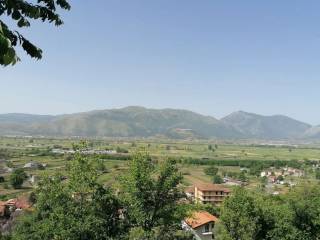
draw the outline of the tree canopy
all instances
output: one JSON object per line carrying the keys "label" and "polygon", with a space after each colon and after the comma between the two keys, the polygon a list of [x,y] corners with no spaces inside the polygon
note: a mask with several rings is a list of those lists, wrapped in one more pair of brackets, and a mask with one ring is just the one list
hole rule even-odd
{"label": "tree canopy", "polygon": [[230,198],[225,201],[221,210],[220,223],[216,228],[216,233],[217,239],[230,240],[270,240],[274,239],[285,240],[303,240],[320,239],[320,189],[318,185],[300,185],[293,189],[287,194],[275,197],[268,195],[261,194],[241,188],[236,189]]}
{"label": "tree canopy", "polygon": [[10,176],[10,183],[14,189],[18,189],[21,188],[24,182],[24,181],[26,178],[27,177],[26,174],[23,169],[19,168],[17,170],[16,168]]}
{"label": "tree canopy", "polygon": [[35,193],[35,199],[34,210],[29,213],[24,214],[12,232],[12,240],[35,239],[33,240],[52,239],[62,240],[106,239],[140,239],[187,240],[191,239],[189,234],[181,230],[181,221],[186,215],[189,206],[179,203],[182,193],[179,187],[182,179],[174,160],[168,160],[161,163],[154,163],[146,153],[137,153],[131,161],[127,172],[121,182],[121,186],[116,187],[118,193],[114,192],[111,187],[105,186],[98,182],[99,173],[97,169],[96,158],[84,157],[78,151],[73,159],[67,163],[66,172],[67,179],[58,174],[51,176],[46,176],[40,181]]}
{"label": "tree canopy", "polygon": [[125,206],[126,218],[129,222],[130,230],[130,239],[185,239],[184,236],[177,236],[181,228],[180,223],[183,218],[187,215],[186,206],[178,203],[183,195],[182,191],[179,187],[182,180],[182,176],[179,172],[175,160],[170,159],[166,160],[160,164],[154,164],[147,153],[141,152],[134,156],[130,164],[129,170],[122,180],[122,191],[121,198]]}
{"label": "tree canopy", "polygon": [[64,182],[62,177],[58,174],[51,176],[44,177],[40,183],[36,191],[36,198],[35,209],[31,214],[27,214],[23,217],[13,233],[13,239],[32,239],[36,240],[49,239],[64,239],[68,240],[81,239],[116,239],[116,235],[120,233],[121,224],[120,217],[120,207],[119,202],[112,192],[110,188],[105,187],[97,182],[97,173],[94,162],[78,154],[77,154],[74,160],[68,164],[67,169],[68,179]]}
{"label": "tree canopy", "polygon": [[[58,9],[70,10],[71,7],[67,0],[37,0],[35,5],[32,1],[20,0],[0,0],[0,16],[6,15],[20,28],[31,27],[31,20],[38,20],[55,24],[57,26],[61,26],[63,22],[59,14],[57,13]],[[13,65],[20,60],[16,52],[16,47],[20,45],[27,54],[33,58],[38,59],[42,59],[42,50],[36,46],[23,36],[19,31],[13,30],[2,20],[0,20],[0,65],[6,66]]]}

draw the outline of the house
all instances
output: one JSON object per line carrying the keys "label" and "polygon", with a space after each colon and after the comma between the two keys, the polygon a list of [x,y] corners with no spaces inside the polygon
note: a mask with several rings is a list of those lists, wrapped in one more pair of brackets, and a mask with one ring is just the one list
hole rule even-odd
{"label": "house", "polygon": [[198,211],[200,212],[196,212],[190,217],[185,219],[182,223],[182,228],[187,231],[191,232],[196,240],[210,240],[214,239],[213,232],[214,226],[215,224],[218,220],[218,218],[205,211]]}
{"label": "house", "polygon": [[31,205],[27,199],[28,198],[22,197],[20,198],[14,199],[10,199],[4,202],[5,201],[0,201],[0,218],[11,216],[9,215],[17,210],[26,209],[27,209],[31,207]]}
{"label": "house", "polygon": [[194,187],[194,200],[199,203],[207,203],[217,205],[221,204],[224,199],[229,196],[229,195],[231,191],[228,189],[219,184],[196,184]]}
{"label": "house", "polygon": [[13,172],[13,168],[5,167],[3,169],[5,173],[12,173]]}
{"label": "house", "polygon": [[302,170],[289,167],[289,168],[286,169],[286,174],[292,176],[296,177],[300,177],[304,176],[304,171]]}
{"label": "house", "polygon": [[262,171],[260,174],[261,178],[262,177],[268,176],[266,177],[274,175],[272,171]]}
{"label": "house", "polygon": [[39,181],[39,177],[35,175],[30,175],[29,179],[28,180],[30,183],[34,185],[35,184]]}
{"label": "house", "polygon": [[0,202],[0,218],[1,218],[5,216],[6,216],[7,210],[7,208],[5,202],[1,201]]}
{"label": "house", "polygon": [[271,183],[276,183],[277,179],[277,177],[275,176],[269,176],[268,178],[268,182]]}
{"label": "house", "polygon": [[43,164],[36,162],[32,162],[34,161],[30,162],[26,164],[25,164],[23,168],[32,169],[45,169],[46,165],[47,164]]}
{"label": "house", "polygon": [[194,190],[195,190],[194,186],[190,186],[192,187],[187,187],[185,190],[185,192],[187,199],[194,201]]}
{"label": "house", "polygon": [[225,185],[232,186],[239,186],[246,185],[241,181],[237,180],[229,178],[230,177],[227,177],[223,178],[223,180],[225,184]]}

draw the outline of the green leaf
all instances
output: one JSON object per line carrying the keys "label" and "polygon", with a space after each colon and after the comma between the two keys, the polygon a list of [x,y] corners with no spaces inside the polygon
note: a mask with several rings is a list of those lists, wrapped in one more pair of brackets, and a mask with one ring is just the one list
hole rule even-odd
{"label": "green leaf", "polygon": [[42,50],[38,48],[28,41],[27,39],[23,38],[22,48],[23,46],[23,48],[27,53],[28,54],[32,57],[37,59],[41,59],[42,57]]}
{"label": "green leaf", "polygon": [[9,47],[7,39],[0,33],[0,55],[3,55],[7,53]]}
{"label": "green leaf", "polygon": [[3,57],[3,61],[5,66],[12,64],[13,66],[17,61],[17,57],[15,52],[13,48],[9,48],[7,52]]}
{"label": "green leaf", "polygon": [[26,18],[22,18],[18,21],[17,25],[19,25],[17,26],[21,28],[22,27],[29,27],[30,26],[30,22],[25,19]]}
{"label": "green leaf", "polygon": [[12,18],[15,20],[19,20],[21,18],[21,14],[20,13],[18,10],[15,10],[12,14]]}

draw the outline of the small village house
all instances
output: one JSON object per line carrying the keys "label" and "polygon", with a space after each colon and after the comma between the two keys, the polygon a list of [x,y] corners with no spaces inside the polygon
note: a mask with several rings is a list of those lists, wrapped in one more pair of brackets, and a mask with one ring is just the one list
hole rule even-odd
{"label": "small village house", "polygon": [[23,197],[22,198],[12,199],[10,199],[6,201],[0,201],[0,218],[8,217],[10,214],[17,210],[26,209],[30,208],[31,206],[31,205],[27,199]]}
{"label": "small village house", "polygon": [[187,231],[191,232],[196,240],[210,240],[214,239],[213,231],[215,223],[218,221],[218,218],[209,213],[205,211],[198,211],[200,212],[195,212],[192,216],[186,219],[182,222],[182,227]]}

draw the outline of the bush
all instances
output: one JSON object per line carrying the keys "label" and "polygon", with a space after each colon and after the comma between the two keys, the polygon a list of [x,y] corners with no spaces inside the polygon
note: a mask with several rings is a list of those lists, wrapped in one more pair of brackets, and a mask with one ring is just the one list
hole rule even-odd
{"label": "bush", "polygon": [[204,172],[205,174],[211,176],[215,176],[218,172],[218,168],[217,168],[213,166],[210,166],[206,168],[205,167]]}
{"label": "bush", "polygon": [[126,149],[122,148],[118,146],[116,149],[116,152],[119,153],[127,153],[130,152]]}
{"label": "bush", "polygon": [[213,178],[213,183],[218,184],[222,184],[223,182],[223,180],[220,175],[215,175]]}
{"label": "bush", "polygon": [[26,175],[26,174],[23,169],[15,169],[11,175],[10,178],[10,183],[14,189],[18,189],[22,187],[23,183],[27,176]]}

